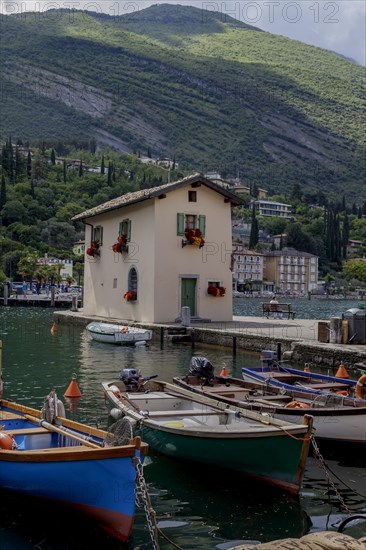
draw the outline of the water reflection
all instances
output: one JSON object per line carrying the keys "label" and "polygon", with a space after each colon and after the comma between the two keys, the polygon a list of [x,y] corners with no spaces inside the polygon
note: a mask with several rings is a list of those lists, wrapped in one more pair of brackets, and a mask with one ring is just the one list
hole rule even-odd
{"label": "water reflection", "polygon": [[[151,342],[147,347],[120,347],[92,341],[84,329],[60,324],[55,335],[51,335],[52,311],[35,308],[0,308],[0,338],[3,342],[4,398],[12,400],[40,409],[50,390],[55,388],[61,400],[74,374],[82,395],[76,408],[71,411],[66,404],[67,416],[94,425],[109,426],[101,382],[116,377],[123,368],[141,369],[144,376],[157,375],[168,382],[175,376],[187,373],[193,352],[204,355],[213,363],[216,373],[225,364],[230,374],[241,377],[241,366],[258,364],[258,355],[238,350],[235,358],[230,349],[197,345],[193,350],[190,344],[164,344],[164,349],[160,349],[160,342]],[[206,550],[234,545],[234,541],[257,540],[263,541],[287,537],[297,537],[311,530],[331,529],[338,520],[348,515],[323,472],[313,458],[308,459],[302,492],[299,499],[261,489],[246,482],[201,466],[186,465],[151,452],[144,470],[152,502],[160,527],[173,541],[184,549]],[[79,550],[95,546],[110,549],[144,550],[152,548],[143,509],[137,509],[135,526],[132,539],[128,545],[117,546],[81,518],[76,520],[77,530],[74,534],[69,526],[75,526],[75,516],[53,509],[39,508],[33,502],[25,507],[22,498],[0,498],[0,513],[1,543],[9,550],[26,550],[37,547],[43,550]],[[352,512],[365,512],[365,470],[340,461],[330,461],[330,465],[335,474],[332,478],[341,497]],[[171,550],[172,546],[167,540],[161,540],[161,550]]]}

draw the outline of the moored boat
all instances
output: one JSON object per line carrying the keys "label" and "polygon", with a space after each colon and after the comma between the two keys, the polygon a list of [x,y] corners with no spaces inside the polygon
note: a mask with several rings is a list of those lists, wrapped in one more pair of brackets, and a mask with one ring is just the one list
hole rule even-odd
{"label": "moored boat", "polygon": [[146,342],[152,339],[152,331],[135,327],[101,322],[91,322],[85,328],[93,339],[100,342],[118,344],[123,345],[134,344],[137,342]]}
{"label": "moored boat", "polygon": [[101,383],[104,389],[107,405],[113,417],[127,416],[135,425],[136,433],[140,434],[147,443],[158,452],[174,458],[218,467],[222,470],[236,472],[266,483],[274,485],[293,493],[299,492],[312,433],[312,417],[305,415],[303,424],[288,423],[235,406],[226,404],[205,396],[195,395],[190,391],[164,381],[147,381],[137,387],[134,380],[130,387],[125,377],[124,382],[120,379]]}
{"label": "moored boat", "polygon": [[191,363],[188,375],[181,377],[174,377],[173,382],[180,386],[200,394],[210,396],[226,403],[244,407],[262,414],[266,414],[287,422],[301,422],[305,413],[313,415],[315,432],[314,437],[321,445],[332,442],[333,452],[345,444],[359,447],[366,451],[366,400],[350,398],[336,393],[306,392],[299,387],[287,389],[266,382],[252,381],[247,381],[225,375],[216,376],[210,362],[205,357],[193,357]]}
{"label": "moored boat", "polygon": [[124,425],[122,439],[117,435],[76,422],[56,415],[50,422],[37,410],[1,399],[0,404],[0,488],[9,490],[19,494],[42,499],[77,510],[94,521],[114,540],[127,542],[131,535],[135,513],[136,460],[141,464],[149,446],[137,437],[133,438],[130,427]]}
{"label": "moored boat", "polygon": [[[307,393],[331,393],[346,396],[352,399],[365,399],[366,393],[366,365],[360,365],[361,375],[357,381],[343,376],[332,376],[307,370],[301,370],[286,366],[276,360],[276,353],[269,350],[263,350],[261,356],[262,362],[261,366],[250,367],[241,368],[244,381],[264,382],[271,385],[291,390],[301,390]],[[342,371],[347,375],[346,371]]]}

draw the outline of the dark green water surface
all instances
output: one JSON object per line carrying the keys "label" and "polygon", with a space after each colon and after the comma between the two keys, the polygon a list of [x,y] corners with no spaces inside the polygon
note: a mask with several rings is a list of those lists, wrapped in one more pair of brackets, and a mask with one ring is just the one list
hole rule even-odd
{"label": "dark green water surface", "polygon": [[[191,464],[183,464],[150,452],[144,467],[144,473],[152,505],[156,513],[159,529],[176,545],[184,550],[226,549],[247,541],[266,541],[290,537],[298,537],[308,532],[328,529],[336,531],[336,523],[351,513],[366,513],[365,468],[355,458],[325,460],[330,469],[326,475],[315,458],[308,459],[303,486],[299,498],[292,498],[285,494],[256,485],[225,472]],[[56,335],[51,334],[52,310],[36,308],[4,308],[0,309],[0,338],[3,343],[3,360],[4,398],[41,409],[45,396],[55,387],[60,398],[65,401],[63,395],[74,374],[83,395],[76,410],[72,413],[65,402],[68,417],[105,428],[109,425],[101,383],[117,376],[122,368],[141,369],[144,376],[156,375],[170,382],[173,376],[186,374],[194,351],[209,358],[218,373],[224,362],[230,374],[241,377],[241,366],[258,364],[258,354],[238,352],[234,359],[230,349],[216,347],[198,346],[193,351],[190,344],[165,344],[162,350],[159,342],[153,342],[145,347],[120,347],[91,341],[85,330],[79,327],[59,325]],[[116,544],[89,522],[54,506],[47,506],[0,493],[0,550],[82,550],[91,548],[140,550],[152,548],[143,510],[138,508],[132,538],[128,544]],[[160,549],[165,550],[174,548],[166,538],[160,538]],[[346,529],[347,534],[361,535],[363,530],[359,526]]]}

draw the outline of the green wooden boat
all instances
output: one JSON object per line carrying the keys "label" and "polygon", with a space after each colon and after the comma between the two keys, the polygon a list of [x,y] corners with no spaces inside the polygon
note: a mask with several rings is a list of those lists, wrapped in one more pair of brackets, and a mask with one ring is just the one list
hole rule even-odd
{"label": "green wooden boat", "polygon": [[312,416],[305,415],[303,424],[292,424],[236,406],[223,403],[209,397],[194,394],[188,390],[163,381],[150,381],[140,384],[127,384],[126,379],[103,382],[106,401],[111,416],[115,419],[126,416],[134,423],[135,435],[142,435],[145,441],[158,452],[177,459],[210,465],[242,474],[266,483],[272,484],[295,494],[299,492],[312,435]]}

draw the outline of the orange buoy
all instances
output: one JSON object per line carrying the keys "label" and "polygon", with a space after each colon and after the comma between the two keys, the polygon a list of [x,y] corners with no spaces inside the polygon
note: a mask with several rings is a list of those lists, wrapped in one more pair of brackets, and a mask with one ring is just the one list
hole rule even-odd
{"label": "orange buoy", "polygon": [[64,395],[66,397],[73,398],[82,396],[81,395],[81,393],[77,383],[75,377],[73,377]]}
{"label": "orange buoy", "polygon": [[3,449],[7,450],[11,450],[13,449],[14,441],[13,437],[11,435],[0,432],[0,448]]}
{"label": "orange buoy", "polygon": [[52,335],[56,334],[57,332],[57,327],[55,322],[54,322],[51,328],[51,330],[50,330]]}
{"label": "orange buoy", "polygon": [[228,375],[228,373],[226,367],[224,366],[221,371],[220,373],[220,377],[227,377]]}
{"label": "orange buoy", "polygon": [[346,369],[343,364],[340,364],[338,369],[335,375],[336,377],[345,378],[349,378],[349,375]]}

